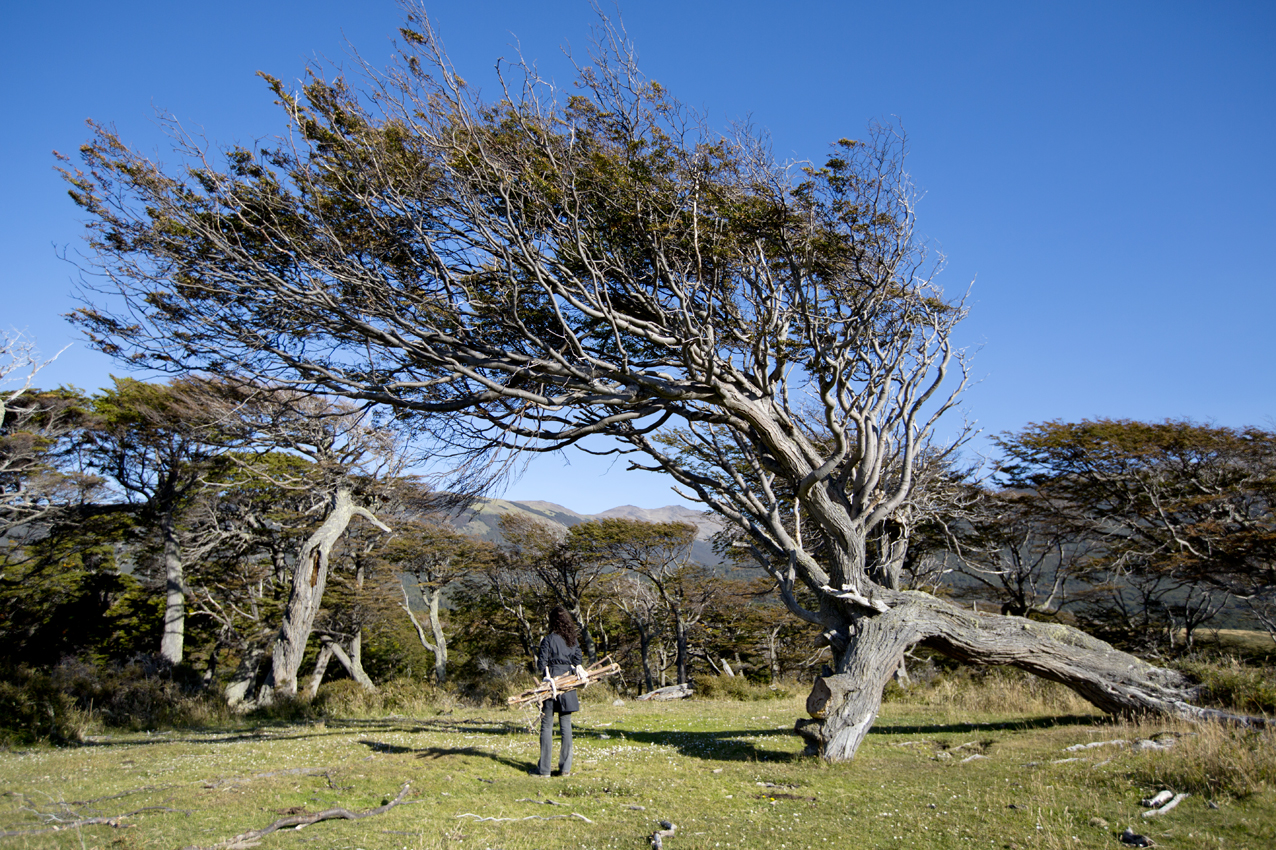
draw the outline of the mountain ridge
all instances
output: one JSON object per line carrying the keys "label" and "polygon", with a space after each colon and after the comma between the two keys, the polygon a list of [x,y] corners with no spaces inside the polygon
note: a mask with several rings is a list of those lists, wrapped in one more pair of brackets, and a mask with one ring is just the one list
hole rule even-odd
{"label": "mountain ridge", "polygon": [[510,514],[521,514],[565,530],[580,523],[610,518],[621,518],[652,522],[684,522],[695,526],[697,530],[696,539],[692,547],[692,558],[709,566],[718,564],[721,560],[712,548],[711,539],[722,527],[721,521],[711,514],[683,506],[673,505],[652,509],[646,509],[631,505],[618,506],[595,514],[582,514],[558,504],[541,500],[518,501],[480,498],[463,510],[448,516],[448,523],[463,533],[499,545],[506,542],[499,528],[499,517]]}

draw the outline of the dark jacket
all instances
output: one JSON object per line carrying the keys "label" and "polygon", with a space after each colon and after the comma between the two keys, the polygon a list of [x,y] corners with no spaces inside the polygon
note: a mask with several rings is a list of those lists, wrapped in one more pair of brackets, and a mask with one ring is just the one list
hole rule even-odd
{"label": "dark jacket", "polygon": [[[556,633],[552,632],[541,641],[537,658],[537,668],[542,676],[548,671],[551,676],[557,676],[572,672],[575,666],[582,664],[582,654],[579,646],[568,647],[563,637]],[[563,692],[558,698],[547,701],[556,703],[554,710],[560,713],[571,713],[579,710],[579,700],[576,690]]]}

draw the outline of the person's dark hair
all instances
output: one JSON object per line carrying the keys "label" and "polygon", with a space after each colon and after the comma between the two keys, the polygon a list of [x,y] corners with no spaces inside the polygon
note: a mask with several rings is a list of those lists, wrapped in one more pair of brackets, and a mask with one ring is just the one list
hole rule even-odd
{"label": "person's dark hair", "polygon": [[563,606],[559,605],[553,608],[549,616],[549,623],[551,632],[559,634],[564,640],[568,647],[575,647],[578,642],[578,635],[576,626],[569,613]]}

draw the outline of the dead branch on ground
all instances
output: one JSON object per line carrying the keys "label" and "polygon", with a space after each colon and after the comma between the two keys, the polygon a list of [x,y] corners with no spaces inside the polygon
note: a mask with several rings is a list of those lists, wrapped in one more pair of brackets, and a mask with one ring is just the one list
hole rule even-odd
{"label": "dead branch on ground", "polygon": [[328,809],[317,813],[284,817],[263,828],[242,833],[208,848],[188,847],[183,850],[244,850],[260,843],[259,839],[272,832],[285,827],[301,828],[324,820],[337,819],[359,820],[381,814],[403,803],[411,784],[405,782],[397,796],[382,806],[362,812],[353,812],[341,807]]}

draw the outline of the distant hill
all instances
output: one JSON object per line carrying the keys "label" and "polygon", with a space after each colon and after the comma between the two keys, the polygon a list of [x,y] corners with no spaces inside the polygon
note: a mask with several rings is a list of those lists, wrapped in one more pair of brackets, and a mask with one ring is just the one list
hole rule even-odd
{"label": "distant hill", "polygon": [[645,509],[627,505],[610,509],[599,514],[583,515],[557,504],[543,501],[525,501],[517,502],[498,499],[479,499],[470,508],[449,517],[449,522],[465,534],[496,544],[505,543],[499,529],[499,518],[506,514],[523,514],[564,529],[580,523],[607,518],[622,518],[653,522],[681,522],[693,525],[699,530],[691,551],[694,559],[706,565],[718,565],[721,560],[713,551],[710,541],[713,535],[722,528],[721,521],[712,515],[682,506],[670,506],[654,509]]}

